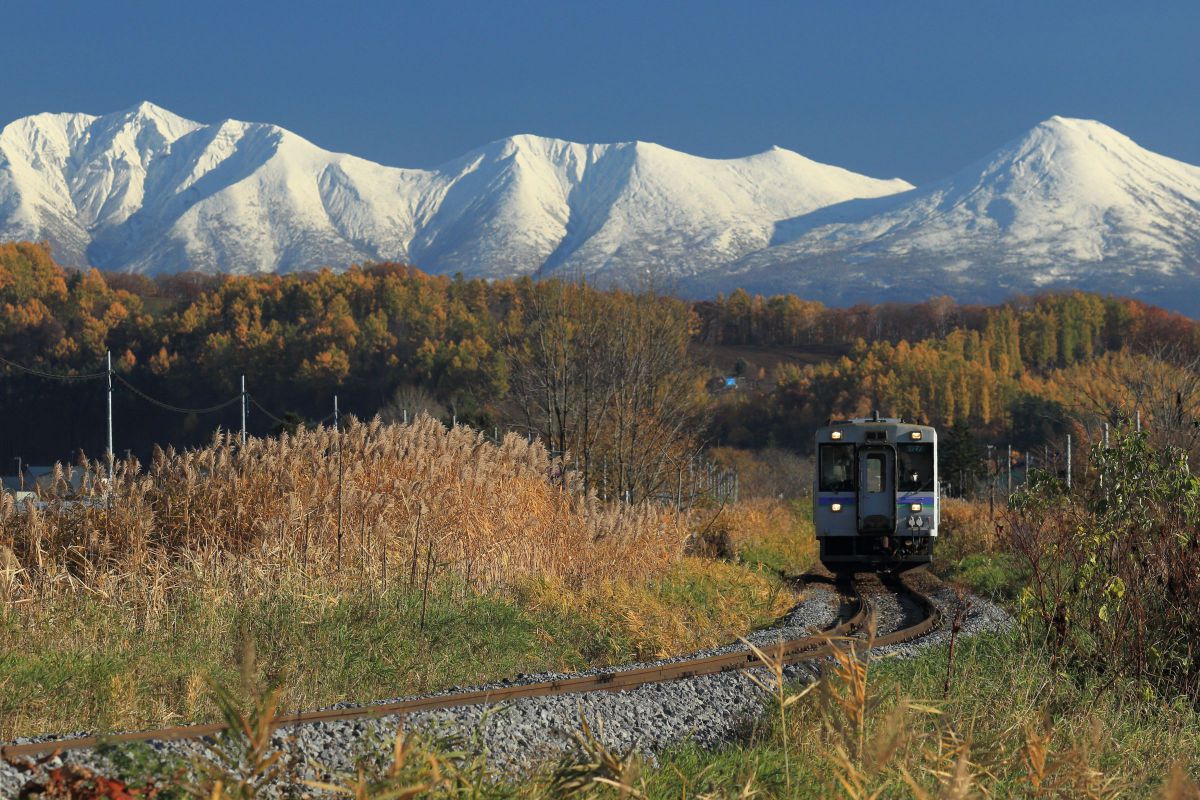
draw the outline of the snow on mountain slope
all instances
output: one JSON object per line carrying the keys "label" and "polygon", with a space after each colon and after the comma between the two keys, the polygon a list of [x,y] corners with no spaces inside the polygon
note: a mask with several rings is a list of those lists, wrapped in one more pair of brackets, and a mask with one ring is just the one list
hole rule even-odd
{"label": "snow on mountain slope", "polygon": [[587,145],[523,134],[491,143],[432,170],[394,168],[326,150],[274,125],[229,121],[204,126],[147,103],[110,115],[41,114],[17,120],[0,130],[0,240],[47,239],[63,263],[154,273],[190,269],[244,273],[344,266],[368,260],[402,260],[432,272],[491,277],[556,274],[629,284],[651,277],[698,296],[741,287],[764,292],[796,292],[832,303],[919,299],[945,293],[964,301],[988,301],[1044,288],[1072,287],[1137,296],[1189,313],[1200,312],[1200,168],[1154,154],[1101,122],[1053,117],[987,157],[938,182],[916,190],[904,181],[872,179],[777,148],[747,158],[703,159],[644,142]]}
{"label": "snow on mountain slope", "polygon": [[1014,292],[1066,286],[1140,296],[1194,312],[1200,305],[1196,276],[1200,266],[1200,168],[1147,151],[1119,132],[1095,121],[1053,117],[984,159],[933,185],[876,200],[852,201],[778,224],[770,247],[751,254],[710,278],[710,285],[745,285],[763,290],[782,289],[811,294],[836,302],[919,299],[944,292],[965,300],[998,300]]}
{"label": "snow on mountain slope", "polygon": [[197,269],[238,273],[306,269],[372,259],[406,260],[431,271],[494,277],[555,271],[625,280],[647,269],[679,276],[716,268],[768,243],[777,222],[852,198],[881,196],[910,188],[903,180],[874,180],[779,149],[742,159],[705,160],[646,143],[588,145],[521,135],[486,145],[435,170],[398,169],[326,151],[277,126],[228,121],[206,127],[145,102],[133,109],[104,116],[44,114],[15,121],[0,131],[0,239],[48,239],[63,263],[146,272]]}
{"label": "snow on mountain slope", "polygon": [[792,152],[776,148],[747,158],[723,160],[701,158],[640,142],[618,146],[585,177],[573,201],[568,236],[546,266],[552,270],[608,275],[615,278],[648,270],[657,275],[687,275],[709,271],[768,244],[776,221],[798,216],[850,197],[875,197],[909,189],[911,185],[901,180],[880,181],[810,160]]}

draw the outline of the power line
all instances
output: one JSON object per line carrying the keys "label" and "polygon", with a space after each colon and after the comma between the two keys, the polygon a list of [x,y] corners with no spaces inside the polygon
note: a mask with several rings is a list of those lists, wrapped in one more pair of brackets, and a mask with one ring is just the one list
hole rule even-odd
{"label": "power line", "polygon": [[281,425],[290,425],[291,423],[274,415],[257,401],[251,393],[246,395],[249,401],[264,414],[277,423]]}
{"label": "power line", "polygon": [[97,372],[72,375],[55,373],[25,366],[2,357],[0,357],[0,362],[9,367],[15,369],[47,379],[66,381],[73,381],[94,380],[103,378],[107,376],[107,371],[101,371]]}
{"label": "power line", "polygon": [[213,406],[201,408],[189,408],[177,406],[156,399],[142,391],[118,374],[114,373],[114,377],[127,388],[146,401],[170,411],[187,414],[202,414],[215,412],[232,405],[241,399],[240,395]]}
{"label": "power line", "polygon": [[[276,416],[258,402],[251,393],[247,393],[246,397],[256,408],[276,423],[287,426],[304,422],[301,420],[293,420],[289,421]],[[336,412],[332,412],[322,418],[314,422],[315,425],[321,425],[329,421],[334,418]]]}
{"label": "power line", "polygon": [[[140,398],[160,408],[182,414],[206,414],[222,410],[236,403],[247,400],[273,421],[281,425],[288,425],[292,423],[277,416],[264,407],[249,393],[244,391],[244,382],[242,393],[225,401],[208,407],[196,408],[178,406],[155,398],[140,389],[111,369],[89,373],[75,374],[61,374],[26,366],[0,356],[0,363],[13,369],[46,379],[70,382],[105,379],[115,379]],[[337,416],[336,411],[315,422],[321,425]]]}

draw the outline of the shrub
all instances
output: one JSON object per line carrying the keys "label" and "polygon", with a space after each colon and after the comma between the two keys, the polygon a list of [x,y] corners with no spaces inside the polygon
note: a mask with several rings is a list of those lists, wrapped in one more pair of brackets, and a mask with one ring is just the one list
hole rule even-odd
{"label": "shrub", "polygon": [[1014,496],[1008,517],[1013,549],[1030,571],[1030,581],[1021,598],[1022,615],[1043,633],[1058,656],[1073,667],[1111,675],[1127,675],[1141,682],[1146,690],[1200,699],[1200,655],[1194,646],[1194,633],[1200,625],[1200,544],[1196,536],[1200,518],[1200,483],[1190,472],[1185,451],[1172,446],[1152,447],[1146,433],[1119,431],[1109,447],[1093,446],[1085,473],[1070,492],[1057,477],[1035,474],[1027,490]]}

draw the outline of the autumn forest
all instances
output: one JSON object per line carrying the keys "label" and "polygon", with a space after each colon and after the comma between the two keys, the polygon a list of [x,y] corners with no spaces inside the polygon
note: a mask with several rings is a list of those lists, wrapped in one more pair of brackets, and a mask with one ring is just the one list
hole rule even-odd
{"label": "autumn forest", "polygon": [[979,444],[990,436],[1026,449],[1073,430],[1082,436],[1135,415],[1179,431],[1194,428],[1196,359],[1200,344],[1196,323],[1139,302],[1077,293],[1018,298],[994,307],[963,306],[943,297],[920,303],[831,308],[793,296],[753,297],[741,291],[709,301],[687,302],[649,288],[632,292],[529,279],[490,282],[429,275],[400,264],[372,264],[340,272],[228,277],[188,273],[155,277],[64,270],[43,244],[0,244],[0,355],[5,359],[0,454],[9,473],[16,457],[38,464],[104,450],[105,382],[87,378],[103,372],[106,351],[113,353],[115,449],[145,458],[155,445],[189,446],[207,441],[216,428],[237,429],[241,375],[252,398],[248,429],[257,435],[329,418],[335,393],[342,413],[398,419],[422,411],[489,430],[516,430],[537,436],[581,462],[585,481],[595,479],[599,463],[616,465],[633,495],[650,493],[667,478],[661,465],[715,445],[807,451],[811,429],[830,416],[879,412],[929,420]]}

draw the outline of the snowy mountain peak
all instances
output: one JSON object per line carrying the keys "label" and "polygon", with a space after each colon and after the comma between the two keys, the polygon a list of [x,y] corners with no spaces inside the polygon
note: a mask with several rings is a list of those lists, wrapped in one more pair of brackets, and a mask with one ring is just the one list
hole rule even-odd
{"label": "snowy mountain peak", "polygon": [[1098,141],[1106,139],[1117,139],[1127,142],[1132,141],[1121,132],[1097,120],[1067,117],[1059,115],[1054,115],[1040,123],[1031,130],[1029,136],[1042,132],[1057,136],[1082,136]]}
{"label": "snowy mountain peak", "polygon": [[1172,308],[1200,311],[1200,294],[1194,277],[1200,266],[1200,168],[1145,150],[1124,134],[1095,121],[1054,116],[985,157],[945,179],[913,191],[874,200],[851,201],[779,224],[770,248],[747,256],[730,270],[739,282],[762,289],[828,286],[822,277],[832,271],[845,277],[825,298],[851,302],[881,291],[896,299],[921,299],[935,288],[962,299],[994,301],[1010,294],[1063,286],[1147,297]]}
{"label": "snowy mountain peak", "polygon": [[276,125],[229,120],[205,126],[147,102],[110,114],[39,114],[14,121],[0,129],[0,239],[48,239],[67,265],[148,272],[189,269],[240,273],[297,270],[375,260],[404,260],[429,271],[491,277],[562,274],[618,283],[643,279],[646,273],[700,295],[742,287],[759,291],[793,291],[830,302],[910,300],[948,292],[963,300],[995,300],[1014,292],[1066,286],[1136,295],[1191,312],[1200,310],[1195,276],[1200,270],[1200,168],[1153,153],[1100,121],[1054,116],[941,181],[917,188],[900,179],[874,179],[776,146],[743,158],[704,158],[645,141],[588,144],[525,133],[490,142],[434,169],[399,169],[328,151]]}
{"label": "snowy mountain peak", "polygon": [[903,181],[881,181],[776,150],[742,159],[703,159],[650,143],[583,144],[525,133],[495,141],[433,170],[397,169],[324,150],[277,126],[231,121],[202,126],[147,101],[105,116],[44,115],[14,122],[0,134],[0,238],[49,239],[64,263],[149,272],[187,268],[236,272],[291,270],[380,259],[407,260],[431,271],[501,276],[563,270],[615,279],[650,268],[678,276],[713,269],[767,243],[776,221],[855,197],[872,197],[909,188]]}
{"label": "snowy mountain peak", "polygon": [[120,117],[135,122],[153,125],[165,130],[172,129],[193,129],[199,125],[149,101],[143,101],[130,108],[107,116],[114,117]]}

